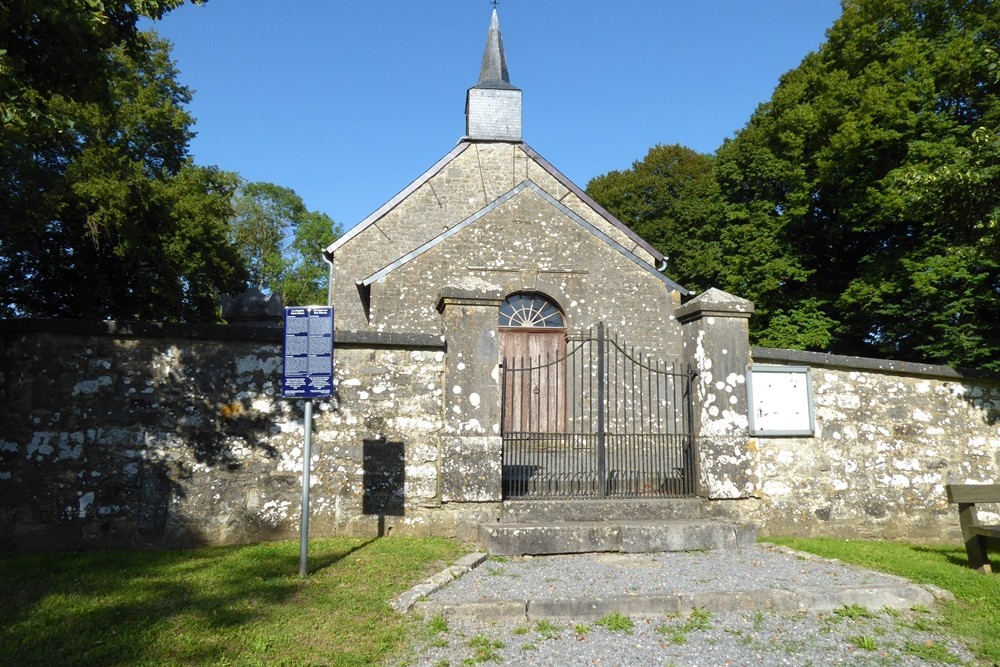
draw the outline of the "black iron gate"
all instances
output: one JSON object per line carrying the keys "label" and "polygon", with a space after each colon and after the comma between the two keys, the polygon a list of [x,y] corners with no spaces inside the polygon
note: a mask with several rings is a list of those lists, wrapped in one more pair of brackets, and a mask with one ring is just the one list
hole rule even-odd
{"label": "black iron gate", "polygon": [[684,497],[695,495],[696,463],[693,436],[692,387],[694,374],[690,367],[653,360],[607,335],[603,322],[594,334],[568,338],[565,356],[509,359],[502,360],[502,394],[503,482],[505,498],[604,497]]}

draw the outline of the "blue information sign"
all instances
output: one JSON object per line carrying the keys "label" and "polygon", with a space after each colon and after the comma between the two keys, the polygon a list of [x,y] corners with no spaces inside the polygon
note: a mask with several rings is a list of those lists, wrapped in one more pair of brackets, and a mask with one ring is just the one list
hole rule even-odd
{"label": "blue information sign", "polygon": [[329,398],[333,391],[333,307],[285,307],[284,312],[284,330],[282,396],[286,398]]}

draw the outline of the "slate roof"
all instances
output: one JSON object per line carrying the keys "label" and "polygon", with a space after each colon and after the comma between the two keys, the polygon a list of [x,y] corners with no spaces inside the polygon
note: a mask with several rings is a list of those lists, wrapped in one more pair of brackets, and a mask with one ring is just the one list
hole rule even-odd
{"label": "slate roof", "polygon": [[364,279],[357,281],[359,288],[367,288],[372,284],[384,279],[388,274],[423,254],[488,214],[503,204],[526,190],[534,191],[551,205],[589,232],[603,241],[624,256],[665,283],[668,289],[676,290],[685,297],[691,294],[687,289],[668,278],[653,267],[560,202],[531,180],[524,180],[518,185],[486,206],[456,225],[446,230],[427,242]]}
{"label": "slate roof", "polygon": [[[392,198],[339,238],[324,250],[324,254],[331,259],[337,251],[352,239],[380,219],[437,174],[448,164],[475,142],[464,138],[456,147]],[[657,250],[625,224],[620,221],[590,197],[586,193],[527,144],[519,141],[518,145],[541,167],[561,184],[577,196],[608,222],[623,232],[641,248],[650,254],[656,262],[664,262],[665,256]]]}
{"label": "slate roof", "polygon": [[497,12],[495,7],[492,14],[478,82],[474,88],[499,89],[516,89],[510,82],[501,33],[499,29]]}

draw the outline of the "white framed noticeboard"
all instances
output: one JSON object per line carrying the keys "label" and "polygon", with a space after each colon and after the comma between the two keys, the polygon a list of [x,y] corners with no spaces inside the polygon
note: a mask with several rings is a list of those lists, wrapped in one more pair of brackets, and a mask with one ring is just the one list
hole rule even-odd
{"label": "white framed noticeboard", "polygon": [[811,377],[809,367],[753,365],[748,369],[748,399],[750,407],[750,434],[758,436],[813,436],[815,432],[815,421]]}

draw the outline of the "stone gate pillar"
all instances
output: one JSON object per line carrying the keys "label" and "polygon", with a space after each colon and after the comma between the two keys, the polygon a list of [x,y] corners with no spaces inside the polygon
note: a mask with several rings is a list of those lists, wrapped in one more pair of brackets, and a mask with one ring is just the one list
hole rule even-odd
{"label": "stone gate pillar", "polygon": [[698,373],[694,383],[694,432],[699,463],[699,495],[711,499],[727,499],[744,498],[756,495],[757,482],[756,465],[748,435],[749,417],[746,377],[750,356],[748,321],[754,309],[752,302],[712,288],[683,305],[675,312],[684,332],[684,355]]}
{"label": "stone gate pillar", "polygon": [[502,441],[500,435],[500,404],[498,374],[499,348],[498,309],[503,300],[500,288],[471,290],[450,287],[442,289],[438,309],[443,315],[446,346],[444,416],[445,432],[442,438],[441,471],[441,502],[499,502],[502,498]]}

